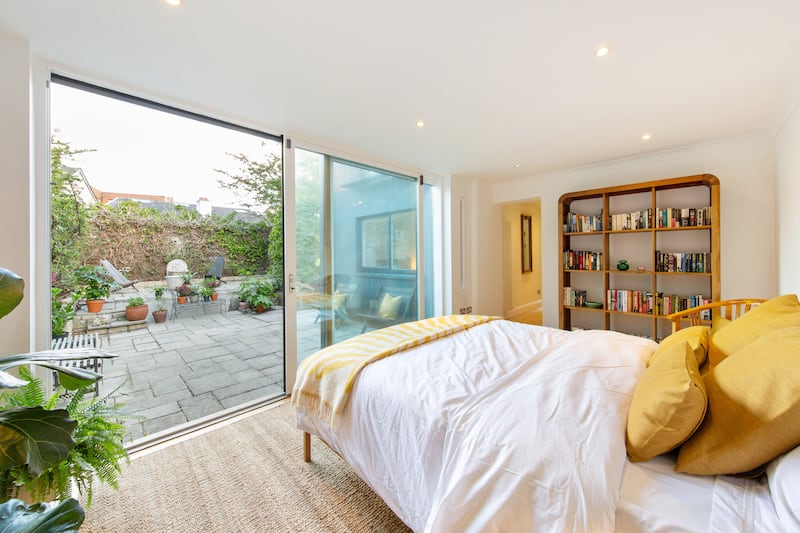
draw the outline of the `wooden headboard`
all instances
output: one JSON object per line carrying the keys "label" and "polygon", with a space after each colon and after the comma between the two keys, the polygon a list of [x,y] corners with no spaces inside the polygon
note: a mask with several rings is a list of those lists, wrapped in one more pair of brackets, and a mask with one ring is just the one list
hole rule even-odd
{"label": "wooden headboard", "polygon": [[749,298],[745,299],[737,299],[714,302],[667,315],[667,318],[672,321],[672,333],[680,330],[682,321],[689,321],[690,326],[701,325],[701,315],[703,311],[711,310],[713,316],[718,314],[728,319],[733,320],[745,313],[755,306],[767,300],[764,299]]}

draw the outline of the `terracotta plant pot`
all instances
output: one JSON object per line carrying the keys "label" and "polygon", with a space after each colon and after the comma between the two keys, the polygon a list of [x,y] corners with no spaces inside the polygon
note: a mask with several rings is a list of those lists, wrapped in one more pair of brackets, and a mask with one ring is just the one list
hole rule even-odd
{"label": "terracotta plant pot", "polygon": [[105,299],[95,299],[91,300],[86,300],[87,310],[92,313],[97,313],[101,311],[105,302]]}
{"label": "terracotta plant pot", "polygon": [[146,319],[147,315],[149,309],[147,304],[136,306],[130,306],[126,307],[125,312],[125,316],[127,320],[132,321],[138,321]]}
{"label": "terracotta plant pot", "polygon": [[179,304],[186,304],[187,300],[187,296],[177,296],[178,305]]}
{"label": "terracotta plant pot", "polygon": [[217,301],[218,299],[218,293],[212,293],[210,296],[211,300],[213,301]]}
{"label": "terracotta plant pot", "polygon": [[167,310],[165,309],[160,309],[152,312],[153,320],[154,318],[155,323],[163,323],[166,321],[167,317]]}

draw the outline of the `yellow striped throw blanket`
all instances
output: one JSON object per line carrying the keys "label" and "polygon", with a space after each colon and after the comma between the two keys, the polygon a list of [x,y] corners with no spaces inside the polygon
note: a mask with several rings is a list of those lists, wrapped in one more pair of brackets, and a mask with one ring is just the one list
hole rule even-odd
{"label": "yellow striped throw blanket", "polygon": [[491,320],[494,317],[475,315],[449,315],[405,323],[366,333],[322,349],[303,361],[298,369],[297,379],[292,393],[291,402],[293,406],[310,411],[316,415],[335,431],[356,377],[365,366],[386,357]]}

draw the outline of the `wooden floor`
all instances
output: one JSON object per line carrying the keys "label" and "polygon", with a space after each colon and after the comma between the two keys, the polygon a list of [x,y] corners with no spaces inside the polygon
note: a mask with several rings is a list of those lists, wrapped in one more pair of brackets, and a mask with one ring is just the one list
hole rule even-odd
{"label": "wooden floor", "polygon": [[538,325],[542,325],[542,313],[539,309],[539,311],[530,311],[518,314],[513,317],[508,318],[508,320],[529,324]]}

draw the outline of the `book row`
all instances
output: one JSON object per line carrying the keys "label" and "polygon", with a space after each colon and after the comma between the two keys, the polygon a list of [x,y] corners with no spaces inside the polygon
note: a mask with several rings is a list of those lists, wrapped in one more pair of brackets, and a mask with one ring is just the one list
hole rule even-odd
{"label": "book row", "polygon": [[[646,291],[615,289],[609,289],[607,293],[605,309],[612,311],[647,314],[666,315],[709,303],[710,299],[702,295],[668,295]],[[587,291],[570,287],[564,287],[563,294],[563,305],[575,307],[585,306],[587,301]],[[711,320],[711,311],[704,311],[700,318],[704,320]]]}
{"label": "book row", "polygon": [[[690,295],[686,296],[674,295],[667,295],[645,291],[614,289],[608,289],[606,300],[606,308],[613,311],[662,315],[666,315],[709,303],[710,299],[702,295]],[[710,320],[710,312],[704,312],[701,318],[705,320]]]}
{"label": "book row", "polygon": [[565,287],[563,290],[563,305],[568,306],[585,306],[587,299],[587,290],[573,289],[570,287]]}
{"label": "book row", "polygon": [[571,250],[566,250],[563,254],[563,268],[569,270],[592,270],[599,271],[603,269],[603,252]]}
{"label": "book row", "polygon": [[657,251],[655,259],[656,272],[678,272],[701,273],[711,273],[711,254],[694,252],[684,253],[674,253]]}
{"label": "book row", "polygon": [[[702,207],[698,208],[657,208],[654,213],[653,208],[626,213],[613,214],[609,216],[608,226],[611,231],[621,231],[642,229],[705,226],[711,225],[711,207]],[[600,215],[584,215],[570,212],[565,217],[563,224],[564,231],[568,233],[581,232],[598,232],[604,230],[604,218],[602,210]]]}

